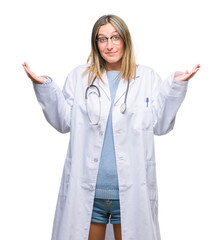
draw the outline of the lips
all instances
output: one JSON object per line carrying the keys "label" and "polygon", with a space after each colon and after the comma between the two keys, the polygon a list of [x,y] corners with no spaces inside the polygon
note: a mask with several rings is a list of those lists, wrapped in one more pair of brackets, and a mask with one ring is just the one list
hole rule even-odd
{"label": "lips", "polygon": [[117,52],[108,52],[105,54],[109,55],[113,55]]}

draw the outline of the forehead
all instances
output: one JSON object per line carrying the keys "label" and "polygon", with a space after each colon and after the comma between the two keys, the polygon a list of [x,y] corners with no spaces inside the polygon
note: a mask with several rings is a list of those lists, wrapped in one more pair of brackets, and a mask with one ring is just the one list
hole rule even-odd
{"label": "forehead", "polygon": [[114,26],[110,23],[108,23],[105,25],[100,26],[98,31],[98,35],[102,34],[103,35],[107,35],[117,32],[117,31]]}

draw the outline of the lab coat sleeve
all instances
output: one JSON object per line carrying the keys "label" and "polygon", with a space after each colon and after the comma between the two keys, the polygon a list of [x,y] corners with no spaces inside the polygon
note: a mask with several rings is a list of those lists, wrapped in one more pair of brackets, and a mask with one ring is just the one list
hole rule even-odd
{"label": "lab coat sleeve", "polygon": [[163,82],[158,74],[153,70],[153,78],[152,99],[152,103],[153,123],[154,135],[163,135],[167,133],[173,129],[177,112],[185,97],[188,85],[188,81],[183,81],[175,80],[174,77],[175,76],[183,73],[181,72],[176,72],[171,75]]}
{"label": "lab coat sleeve", "polygon": [[47,80],[42,84],[45,85],[49,84],[53,81],[52,80],[51,78],[47,76]]}
{"label": "lab coat sleeve", "polygon": [[38,101],[43,111],[45,117],[48,122],[57,130],[62,133],[66,133],[70,131],[71,119],[72,107],[73,107],[75,83],[72,80],[71,74],[69,74],[66,80],[62,91],[54,81],[52,81],[48,84],[37,84],[33,83],[34,90]]}

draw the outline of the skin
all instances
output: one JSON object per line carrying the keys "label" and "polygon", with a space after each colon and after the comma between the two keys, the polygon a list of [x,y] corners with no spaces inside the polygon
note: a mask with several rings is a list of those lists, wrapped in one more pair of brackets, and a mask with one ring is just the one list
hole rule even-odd
{"label": "skin", "polygon": [[[120,71],[122,62],[122,58],[124,51],[124,43],[122,39],[119,44],[113,44],[112,40],[108,38],[108,42],[104,44],[99,43],[98,41],[98,46],[101,57],[102,56],[106,63],[106,70],[109,71],[115,70]],[[116,30],[112,24],[108,23],[106,25],[102,25],[99,29],[98,33],[98,37],[110,37],[118,34]],[[37,84],[41,84],[45,82],[46,81],[46,77],[41,76],[37,76],[34,72],[33,73],[26,62],[25,62],[21,65],[23,65],[24,69],[28,76],[33,82]],[[175,80],[182,81],[187,81],[193,77],[200,68],[200,64],[196,64],[195,66],[190,72],[187,70],[182,74],[174,77]],[[113,53],[115,54],[110,54]]]}
{"label": "skin", "polygon": [[186,72],[182,74],[174,77],[175,80],[182,81],[187,81],[193,77],[200,68],[200,64],[196,64],[194,68],[189,72],[188,70],[184,71]]}
{"label": "skin", "polygon": [[[108,38],[108,42],[104,44],[98,43],[99,51],[106,63],[106,70],[109,71],[115,70],[120,72],[122,62],[122,58],[124,51],[124,43],[122,39],[119,44],[113,44],[112,40]],[[98,223],[91,223],[90,227],[89,236],[89,240],[104,240],[106,228],[106,224]],[[108,23],[99,28],[98,37],[110,37],[117,34],[117,32],[113,25]],[[46,77],[38,76],[33,72],[31,70],[26,62],[22,64],[25,71],[28,76],[33,82],[37,84],[41,84],[46,81]],[[200,64],[196,64],[194,68],[190,72],[187,70],[180,75],[174,77],[175,80],[182,81],[187,81],[193,77],[200,68]],[[122,240],[121,233],[121,224],[113,224],[114,234],[116,240]],[[115,54],[108,54],[113,53]]]}
{"label": "skin", "polygon": [[43,84],[47,79],[47,78],[42,76],[38,76],[33,72],[31,70],[26,62],[25,62],[22,64],[25,71],[28,77],[36,84]]}
{"label": "skin", "polygon": [[[92,222],[90,226],[89,236],[88,240],[103,240],[105,239],[106,227],[108,225],[101,223],[96,223]],[[121,224],[113,224],[113,228],[114,232],[115,240],[122,240],[121,233]]]}
{"label": "skin", "polygon": [[[122,58],[124,51],[124,43],[122,39],[121,38],[120,44],[113,44],[112,40],[108,38],[108,42],[103,44],[99,42],[98,43],[98,47],[100,54],[106,62],[106,70],[108,71],[115,70],[120,71],[121,68]],[[118,35],[118,33],[111,23],[107,23],[106,25],[102,25],[99,29],[98,33],[98,37],[110,37],[114,35]],[[115,53],[113,54],[111,56],[111,53]]]}

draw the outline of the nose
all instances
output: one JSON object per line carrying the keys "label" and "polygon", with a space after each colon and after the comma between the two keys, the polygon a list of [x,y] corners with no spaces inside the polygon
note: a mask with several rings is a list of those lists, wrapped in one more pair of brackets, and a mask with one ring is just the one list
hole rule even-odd
{"label": "nose", "polygon": [[113,47],[113,43],[111,39],[108,39],[107,44],[107,48],[110,49]]}

